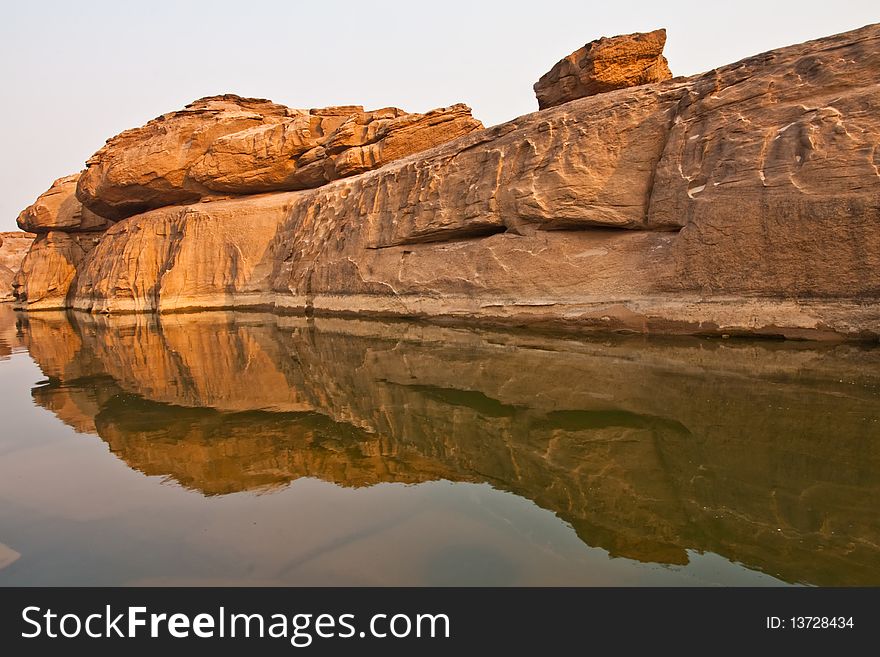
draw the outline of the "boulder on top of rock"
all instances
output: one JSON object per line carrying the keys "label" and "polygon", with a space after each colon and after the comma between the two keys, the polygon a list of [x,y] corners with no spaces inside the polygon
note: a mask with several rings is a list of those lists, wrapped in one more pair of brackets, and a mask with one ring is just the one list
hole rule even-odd
{"label": "boulder on top of rock", "polygon": [[129,130],[108,140],[107,144],[87,161],[87,168],[78,183],[77,195],[84,205],[103,217],[115,220],[160,207],[195,202],[207,197],[305,189],[382,166],[391,161],[428,149],[482,127],[470,114],[470,109],[462,104],[414,115],[393,107],[367,112],[360,105],[307,110],[293,109],[264,100],[227,95],[201,99],[178,111],[160,116],[140,128]]}
{"label": "boulder on top of rock", "polygon": [[22,230],[34,233],[44,233],[56,230],[68,232],[87,232],[104,230],[112,223],[84,207],[75,195],[80,173],[56,179],[47,191],[40,195],[35,202],[20,213],[17,219],[17,224]]}
{"label": "boulder on top of rock", "polygon": [[660,29],[647,33],[636,33],[595,40],[575,51],[560,61],[533,86],[541,109],[556,106],[576,99],[614,90],[667,80],[673,78],[666,59],[662,54],[666,39],[666,29]]}
{"label": "boulder on top of rock", "polygon": [[319,186],[336,179],[358,174],[449,141],[482,127],[471,115],[468,106],[459,104],[446,108],[439,108],[424,114],[411,114],[397,108],[388,108],[366,112],[360,106],[340,108],[315,109],[294,116],[278,124],[268,124],[221,137],[210,146],[203,157],[194,162],[189,171],[190,178],[213,192],[239,194],[305,189]]}

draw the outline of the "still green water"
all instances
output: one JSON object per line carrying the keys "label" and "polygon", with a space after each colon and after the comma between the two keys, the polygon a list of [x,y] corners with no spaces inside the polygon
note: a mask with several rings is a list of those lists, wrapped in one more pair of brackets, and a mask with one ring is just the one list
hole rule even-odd
{"label": "still green water", "polygon": [[311,319],[240,313],[106,317],[53,313],[17,314],[6,305],[0,308],[0,585],[252,584],[341,585],[880,585],[880,350],[854,345],[687,339],[604,338],[579,339],[356,320]]}

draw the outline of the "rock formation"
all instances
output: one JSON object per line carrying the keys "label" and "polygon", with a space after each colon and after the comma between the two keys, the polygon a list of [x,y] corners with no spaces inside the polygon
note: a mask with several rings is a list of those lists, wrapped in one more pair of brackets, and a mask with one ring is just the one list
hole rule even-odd
{"label": "rock formation", "polygon": [[[15,297],[24,308],[36,309],[66,307],[69,288],[82,257],[100,240],[79,233],[104,231],[117,220],[149,208],[220,196],[311,187],[368,170],[481,128],[464,104],[411,115],[393,107],[366,113],[360,106],[336,107],[306,111],[292,109],[266,101],[227,95],[197,100],[181,111],[163,115],[143,127],[119,134],[89,160],[84,172],[59,179],[17,218],[20,227],[40,234],[38,242],[13,283]],[[257,244],[281,217],[262,213],[265,205],[258,202],[255,211],[244,210],[233,223],[249,218],[255,226],[264,226],[253,235]],[[232,269],[214,272],[230,281],[213,280],[224,289],[241,280],[241,272]],[[227,255],[236,258],[249,250],[239,241]],[[186,295],[201,298],[206,286],[199,284]],[[196,250],[213,258],[214,252],[204,245]],[[182,227],[195,215],[184,209]],[[241,235],[239,229],[230,224],[230,231]],[[205,238],[222,240],[222,234]]]}
{"label": "rock formation", "polygon": [[102,216],[116,220],[162,206],[192,202],[225,194],[244,194],[312,188],[342,177],[358,174],[463,135],[482,127],[464,104],[438,109],[425,114],[410,114],[393,107],[366,113],[360,105],[308,110],[296,110],[264,100],[225,95],[199,99],[182,110],[158,117],[141,128],[129,130],[111,139],[87,163],[87,168],[78,182],[77,195],[84,205]]}
{"label": "rock formation", "polygon": [[70,295],[96,300],[87,304],[97,310],[103,299],[113,299],[104,310],[149,311],[158,309],[170,302],[177,308],[260,306],[268,304],[266,293],[275,266],[268,247],[298,197],[295,193],[250,196],[242,200],[217,201],[189,206],[169,206],[119,222],[108,231],[96,246],[94,254],[81,262]]}
{"label": "rock formation", "polygon": [[15,231],[0,232],[0,302],[13,301],[12,284],[15,276],[19,270],[22,262],[36,235],[28,233]]}
{"label": "rock formation", "polygon": [[16,221],[21,230],[39,234],[57,230],[69,232],[85,232],[105,230],[112,222],[97,215],[85,208],[75,195],[80,173],[57,179],[48,190],[39,196],[36,202],[21,212]]}
{"label": "rock formation", "polygon": [[80,174],[74,174],[59,179],[30,206],[18,214],[17,223],[20,228],[36,234],[36,240],[8,283],[4,282],[3,290],[9,290],[8,295],[30,309],[55,308],[65,305],[67,293],[83,255],[94,246],[98,239],[96,235],[114,223],[95,214],[83,206],[75,194]]}
{"label": "rock formation", "polygon": [[163,311],[216,307],[260,307],[310,313],[377,314],[495,323],[654,332],[757,334],[795,337],[880,336],[880,188],[877,109],[880,104],[880,25],[839,35],[776,50],[701,75],[591,95],[480,131],[462,106],[423,115],[401,115],[397,109],[363,113],[359,108],[301,111],[231,96],[207,99],[110,140],[89,162],[76,191],[86,208],[117,222],[98,236],[96,248],[45,239],[34,246],[35,258],[66,261],[72,287],[51,297],[30,292],[27,274],[20,277],[20,301],[26,307],[73,307],[94,312]]}
{"label": "rock formation", "polygon": [[665,28],[646,33],[637,33],[592,41],[561,60],[533,86],[541,110],[580,98],[619,89],[670,80],[672,76],[666,59],[662,54],[666,39]]}
{"label": "rock formation", "polygon": [[95,234],[58,231],[52,231],[37,235],[12,282],[12,294],[19,307],[36,310],[45,309],[54,309],[66,306],[68,291],[76,275],[78,265],[99,240]]}

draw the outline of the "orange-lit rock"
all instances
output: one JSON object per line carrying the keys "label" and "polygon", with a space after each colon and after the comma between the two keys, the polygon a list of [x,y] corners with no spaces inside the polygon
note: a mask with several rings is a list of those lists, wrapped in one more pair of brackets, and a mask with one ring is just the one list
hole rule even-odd
{"label": "orange-lit rock", "polygon": [[88,233],[70,233],[53,231],[38,235],[22,262],[21,266],[12,283],[13,295],[17,306],[23,309],[59,309],[69,307],[68,292],[77,272],[77,267],[87,252],[93,248],[99,239]]}
{"label": "orange-lit rock", "polygon": [[35,238],[34,234],[17,231],[0,232],[0,302],[13,300],[12,289],[12,283],[31,244]]}
{"label": "orange-lit rock", "polygon": [[116,220],[162,206],[187,203],[226,194],[245,194],[303,189],[319,186],[337,178],[353,175],[430,148],[482,127],[464,104],[438,109],[426,114],[410,114],[394,107],[366,112],[360,105],[308,110],[293,109],[264,100],[225,95],[199,99],[182,110],[165,114],[144,125],[113,137],[89,161],[79,181],[77,195],[84,205],[102,216]]}
{"label": "orange-lit rock", "polygon": [[646,33],[637,33],[595,40],[575,51],[560,61],[533,86],[541,110],[580,98],[614,90],[669,80],[672,76],[666,59],[662,54],[666,39],[665,28]]}
{"label": "orange-lit rock", "polygon": [[17,219],[17,224],[22,230],[34,233],[45,233],[51,231],[81,232],[102,231],[113,223],[83,207],[75,195],[77,183],[81,174],[74,174],[56,180],[48,190],[39,196],[35,202],[20,213]]}
{"label": "orange-lit rock", "polygon": [[[768,52],[702,75],[590,95],[480,131],[461,107],[421,116],[343,107],[304,113],[267,102],[228,97],[206,99],[111,140],[80,178],[78,195],[116,217],[171,203],[128,217],[100,235],[98,246],[78,261],[66,305],[95,312],[156,311],[225,307],[260,307],[315,314],[391,315],[461,321],[652,333],[753,334],[801,338],[880,337],[880,212],[877,143],[880,133],[880,25]],[[264,193],[283,178],[282,188],[319,185],[312,189]],[[438,146],[404,157],[413,143],[418,149],[443,141]]]}

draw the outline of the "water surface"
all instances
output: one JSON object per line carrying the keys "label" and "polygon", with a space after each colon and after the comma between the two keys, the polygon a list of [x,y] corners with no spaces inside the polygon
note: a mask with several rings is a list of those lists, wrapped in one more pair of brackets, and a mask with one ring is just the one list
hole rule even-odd
{"label": "water surface", "polygon": [[880,585],[880,351],[862,346],[690,339],[603,338],[591,340],[380,322],[238,313],[105,317],[58,313],[17,314],[0,305],[0,584],[663,585]]}

